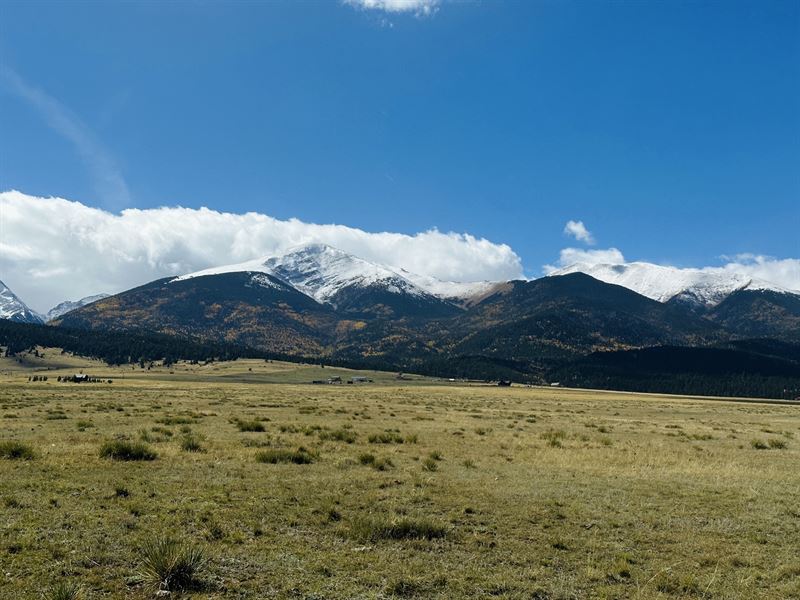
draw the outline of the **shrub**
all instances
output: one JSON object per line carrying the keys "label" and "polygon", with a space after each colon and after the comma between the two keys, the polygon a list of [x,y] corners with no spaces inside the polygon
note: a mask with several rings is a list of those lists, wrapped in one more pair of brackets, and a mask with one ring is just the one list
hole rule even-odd
{"label": "shrub", "polygon": [[256,461],[260,463],[273,464],[283,463],[304,464],[310,464],[314,461],[314,457],[305,450],[301,449],[294,451],[282,449],[271,449],[261,451],[256,454]]}
{"label": "shrub", "polygon": [[35,458],[35,452],[32,446],[15,440],[9,440],[0,442],[0,457],[7,459],[20,459],[29,460]]}
{"label": "shrub", "polygon": [[81,586],[75,582],[66,581],[62,580],[47,590],[44,595],[44,600],[78,600],[81,595]]}
{"label": "shrub", "polygon": [[259,421],[255,420],[247,420],[237,419],[235,423],[240,432],[264,432],[265,428],[263,424]]}
{"label": "shrub", "polygon": [[101,448],[100,453],[100,458],[109,458],[114,460],[131,461],[149,461],[153,460],[157,457],[157,453],[144,443],[138,442],[131,442],[123,440],[112,440],[104,443]]}
{"label": "shrub", "polygon": [[769,446],[762,440],[757,439],[753,439],[752,441],[751,439],[751,444],[752,448],[760,450],[764,449],[768,449]]}
{"label": "shrub", "polygon": [[395,521],[387,518],[373,519],[356,519],[351,525],[350,532],[352,536],[363,541],[396,540],[417,539],[428,540],[444,538],[447,534],[447,528],[428,519],[403,518]]}
{"label": "shrub", "polygon": [[197,547],[191,547],[170,538],[152,538],[141,547],[142,564],[141,577],[156,589],[168,591],[194,589],[200,587],[197,575],[207,562],[203,550]]}

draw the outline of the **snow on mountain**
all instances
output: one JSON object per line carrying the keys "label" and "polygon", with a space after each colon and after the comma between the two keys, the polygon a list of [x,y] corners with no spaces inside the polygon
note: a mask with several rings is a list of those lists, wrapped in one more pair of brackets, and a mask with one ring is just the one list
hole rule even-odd
{"label": "snow on mountain", "polygon": [[109,294],[102,293],[97,295],[88,296],[76,301],[65,301],[60,303],[48,311],[46,315],[46,320],[49,321],[53,320],[73,310],[105,298],[109,297]]}
{"label": "snow on mountain", "polygon": [[499,282],[493,281],[459,282],[444,281],[431,276],[414,274],[404,269],[398,269],[399,274],[430,294],[445,300],[464,300],[484,294],[499,284]]}
{"label": "snow on mountain", "polygon": [[378,264],[372,263],[324,244],[310,244],[290,249],[284,256],[269,258],[265,264],[276,276],[292,285],[297,289],[323,303],[329,302],[341,290],[350,287],[366,288],[372,286],[379,286],[393,293],[420,296],[426,294],[423,290],[395,272]]}
{"label": "snow on mountain", "polygon": [[709,307],[717,305],[735,291],[746,289],[751,290],[768,290],[786,293],[792,293],[770,282],[720,270],[669,267],[643,262],[634,262],[623,264],[600,264],[576,263],[550,273],[549,276],[556,276],[579,272],[589,275],[604,282],[625,287],[659,302],[666,302],[673,299],[691,304]]}
{"label": "snow on mountain", "polygon": [[43,323],[42,317],[30,309],[0,280],[0,319],[8,319],[14,321],[26,323]]}
{"label": "snow on mountain", "polygon": [[256,273],[263,273],[274,276],[276,275],[266,266],[266,262],[270,257],[266,257],[235,264],[213,267],[195,272],[176,277],[171,281],[181,281],[199,277],[229,273],[251,272]]}
{"label": "snow on mountain", "polygon": [[485,292],[495,284],[491,282],[459,283],[442,281],[432,277],[417,275],[401,269],[395,269],[368,261],[324,244],[307,244],[292,248],[282,255],[266,257],[237,264],[210,268],[178,277],[172,281],[177,281],[204,276],[235,272],[251,272],[268,274],[285,282],[321,303],[332,303],[336,295],[344,289],[377,287],[391,293],[408,295],[422,298],[428,296],[446,300],[463,299]]}

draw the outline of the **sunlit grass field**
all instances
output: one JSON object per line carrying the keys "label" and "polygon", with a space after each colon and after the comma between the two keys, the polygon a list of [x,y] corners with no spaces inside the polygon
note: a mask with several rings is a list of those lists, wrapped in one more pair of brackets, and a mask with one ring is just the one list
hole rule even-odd
{"label": "sunlit grass field", "polygon": [[[700,598],[800,598],[800,406],[520,387],[503,388],[426,380],[398,381],[393,374],[371,374],[371,385],[309,385],[313,379],[357,374],[345,370],[252,361],[152,368],[113,368],[45,350],[45,359],[1,360],[0,373],[0,598],[151,598],[155,596],[209,598]],[[152,566],[165,547],[196,554],[187,578],[167,581]],[[78,384],[56,382],[56,377],[81,370],[114,383]],[[47,375],[48,381],[27,382],[31,374]]]}

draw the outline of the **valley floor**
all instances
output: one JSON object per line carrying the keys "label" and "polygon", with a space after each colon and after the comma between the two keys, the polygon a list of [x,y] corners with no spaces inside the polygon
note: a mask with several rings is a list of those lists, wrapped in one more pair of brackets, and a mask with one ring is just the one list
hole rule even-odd
{"label": "valley floor", "polygon": [[[800,598],[800,407],[537,388],[472,386],[423,380],[397,382],[392,374],[373,374],[373,385],[310,385],[304,382],[348,371],[256,361],[146,369],[113,368],[71,357],[51,357],[47,381],[27,382],[37,363],[0,363],[0,442],[17,439],[33,449],[34,458],[0,459],[0,598],[36,598],[61,579],[78,582],[85,598],[153,598],[143,566],[143,546],[165,535],[203,549],[207,560],[187,598],[367,598],[400,597],[481,598]],[[151,461],[120,461],[99,457],[102,445],[115,438],[143,442],[158,455]],[[114,383],[59,384],[55,377],[81,370]],[[281,460],[277,450],[293,451],[311,464],[256,462],[259,454]]]}

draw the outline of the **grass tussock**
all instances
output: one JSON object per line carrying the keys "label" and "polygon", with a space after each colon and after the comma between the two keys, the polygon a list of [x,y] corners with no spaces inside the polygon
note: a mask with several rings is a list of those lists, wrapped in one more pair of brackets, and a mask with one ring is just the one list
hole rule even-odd
{"label": "grass tussock", "polygon": [[31,445],[15,440],[9,440],[0,442],[0,458],[15,460],[30,460],[36,457],[36,453]]}
{"label": "grass tussock", "polygon": [[561,430],[549,430],[541,434],[541,438],[545,440],[549,446],[555,448],[559,448],[563,447],[562,441],[566,439],[567,435],[565,431]]}
{"label": "grass tussock", "polygon": [[314,463],[314,456],[303,448],[297,450],[277,449],[269,449],[260,451],[256,455],[256,462],[270,464],[288,463],[301,465]]}
{"label": "grass tussock", "polygon": [[404,437],[398,431],[384,431],[384,432],[372,434],[368,436],[369,443],[376,444],[416,444],[418,441],[418,436],[415,434],[408,435]]}
{"label": "grass tussock", "polygon": [[433,458],[429,456],[424,459],[422,463],[422,468],[424,471],[433,472],[437,470],[438,466],[437,461]]}
{"label": "grass tussock", "polygon": [[393,462],[389,458],[383,457],[377,457],[371,453],[361,453],[358,458],[360,464],[371,467],[379,471],[384,471],[394,466]]}
{"label": "grass tussock", "polygon": [[237,419],[235,423],[237,427],[240,432],[263,432],[266,430],[264,424],[257,420],[249,420]]}
{"label": "grass tussock", "polygon": [[321,441],[337,441],[352,444],[357,440],[357,435],[353,432],[343,428],[333,430],[324,430],[319,432],[318,436]]}
{"label": "grass tussock", "polygon": [[78,583],[64,580],[63,580],[50,587],[43,595],[44,600],[79,600],[82,596],[82,591],[81,587]]}
{"label": "grass tussock", "polygon": [[163,537],[155,537],[146,542],[141,549],[141,576],[153,589],[168,591],[176,591],[197,589],[201,587],[199,578],[199,573],[208,562],[201,548],[185,544],[171,538]]}
{"label": "grass tussock", "polygon": [[100,457],[123,461],[151,461],[157,459],[157,453],[146,444],[141,442],[132,442],[124,440],[110,440],[103,444],[100,451]]}
{"label": "grass tussock", "polygon": [[447,527],[425,518],[413,518],[405,517],[395,520],[384,517],[382,518],[363,518],[353,521],[350,528],[350,535],[358,540],[374,542],[385,540],[431,540],[445,538],[448,534]]}
{"label": "grass tussock", "polygon": [[202,441],[199,436],[192,434],[186,434],[182,439],[180,445],[181,449],[186,452],[190,452],[201,453],[206,451],[202,444]]}

